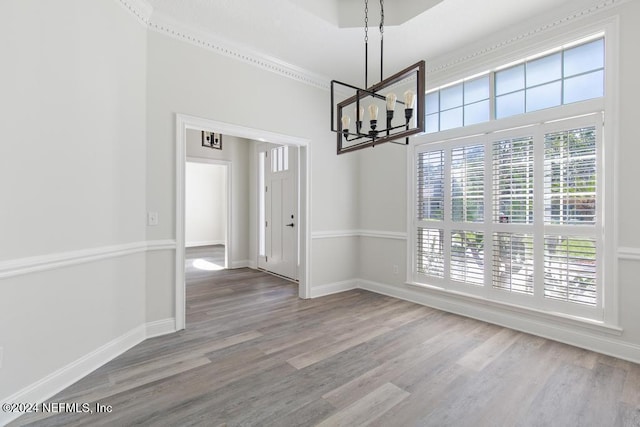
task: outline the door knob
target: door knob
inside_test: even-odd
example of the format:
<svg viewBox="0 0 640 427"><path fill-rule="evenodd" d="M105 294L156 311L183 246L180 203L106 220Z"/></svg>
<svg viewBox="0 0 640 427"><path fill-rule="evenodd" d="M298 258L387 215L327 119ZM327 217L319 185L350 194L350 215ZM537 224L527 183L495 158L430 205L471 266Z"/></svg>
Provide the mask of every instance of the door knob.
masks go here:
<svg viewBox="0 0 640 427"><path fill-rule="evenodd" d="M294 227L294 223L290 223L290 224L285 225L289 227Z"/></svg>

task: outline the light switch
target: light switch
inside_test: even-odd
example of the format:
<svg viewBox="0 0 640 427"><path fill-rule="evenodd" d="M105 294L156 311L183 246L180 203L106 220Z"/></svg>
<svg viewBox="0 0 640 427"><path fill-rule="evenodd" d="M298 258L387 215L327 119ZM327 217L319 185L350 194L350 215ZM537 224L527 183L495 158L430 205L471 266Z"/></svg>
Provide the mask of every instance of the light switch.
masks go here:
<svg viewBox="0 0 640 427"><path fill-rule="evenodd" d="M158 213L156 212L148 212L147 215L147 222L149 226L154 226L158 225Z"/></svg>

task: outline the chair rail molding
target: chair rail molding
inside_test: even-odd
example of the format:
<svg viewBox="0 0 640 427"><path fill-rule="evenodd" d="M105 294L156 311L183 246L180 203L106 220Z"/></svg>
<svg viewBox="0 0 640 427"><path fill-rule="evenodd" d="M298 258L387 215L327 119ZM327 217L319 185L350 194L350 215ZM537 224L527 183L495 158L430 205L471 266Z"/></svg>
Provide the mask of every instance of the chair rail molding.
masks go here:
<svg viewBox="0 0 640 427"><path fill-rule="evenodd" d="M318 231L312 232L312 239L327 239L351 237L362 237L386 239L401 240L407 240L407 232L402 232L384 231L378 230L348 229L346 230L336 230Z"/></svg>
<svg viewBox="0 0 640 427"><path fill-rule="evenodd" d="M123 256L150 251L171 250L176 248L176 244L175 240L157 240L153 241L142 241L84 249L16 259L4 261L0 262L0 279L54 269Z"/></svg>
<svg viewBox="0 0 640 427"><path fill-rule="evenodd" d="M640 248L632 247L619 247L617 253L618 258L622 260L636 261L640 261Z"/></svg>

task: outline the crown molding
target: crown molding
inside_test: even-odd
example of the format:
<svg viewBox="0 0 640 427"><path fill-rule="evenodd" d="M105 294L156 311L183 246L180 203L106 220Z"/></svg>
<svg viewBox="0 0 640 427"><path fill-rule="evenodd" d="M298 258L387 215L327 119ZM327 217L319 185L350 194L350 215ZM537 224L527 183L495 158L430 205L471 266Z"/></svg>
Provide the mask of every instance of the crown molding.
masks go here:
<svg viewBox="0 0 640 427"><path fill-rule="evenodd" d="M436 60L433 66L427 69L426 74L428 75L442 72L450 68L466 62L486 55L504 48L515 43L520 42L533 37L587 17L594 15L628 2L632 0L603 0L591 5L591 6L581 9L563 17L557 18L550 22L538 26L527 31L498 42L486 47L452 59L446 60L440 63Z"/></svg>
<svg viewBox="0 0 640 427"><path fill-rule="evenodd" d="M150 29L168 36L237 60L264 70L278 74L296 81L328 91L330 87L330 79L326 77L250 49L248 47L201 32L187 26L162 13L154 12L149 21L148 25Z"/></svg>
<svg viewBox="0 0 640 427"><path fill-rule="evenodd" d="M145 0L118 0L118 3L130 12L139 22L145 26L149 26L149 21L153 11L153 7Z"/></svg>
<svg viewBox="0 0 640 427"><path fill-rule="evenodd" d="M206 33L198 31L162 13L153 10L152 6L145 0L116 0L149 29L188 43L282 76L326 91L330 90L330 79L327 77L253 50L246 46L237 44L229 40L218 38ZM426 72L427 76L440 73L450 68L497 51L513 44L533 37L618 6L632 0L601 0L589 6L531 29L525 32L457 57L431 62L432 66L427 68Z"/></svg>

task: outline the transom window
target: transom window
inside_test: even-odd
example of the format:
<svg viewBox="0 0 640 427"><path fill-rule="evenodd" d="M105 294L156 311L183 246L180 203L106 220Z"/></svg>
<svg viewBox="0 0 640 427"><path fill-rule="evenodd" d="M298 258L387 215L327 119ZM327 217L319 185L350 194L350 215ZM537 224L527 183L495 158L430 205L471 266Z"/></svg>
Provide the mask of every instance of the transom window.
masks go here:
<svg viewBox="0 0 640 427"><path fill-rule="evenodd" d="M455 128L488 121L490 117L490 74L470 79L465 81L427 94L425 99L426 107L426 132L433 132Z"/></svg>
<svg viewBox="0 0 640 427"><path fill-rule="evenodd" d="M572 45L555 49L551 52L500 68L490 73L465 79L461 82L443 87L427 93L425 100L426 106L426 132L431 133L471 125L488 121L600 97L604 96L604 38L600 35L595 38Z"/></svg>

